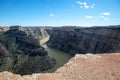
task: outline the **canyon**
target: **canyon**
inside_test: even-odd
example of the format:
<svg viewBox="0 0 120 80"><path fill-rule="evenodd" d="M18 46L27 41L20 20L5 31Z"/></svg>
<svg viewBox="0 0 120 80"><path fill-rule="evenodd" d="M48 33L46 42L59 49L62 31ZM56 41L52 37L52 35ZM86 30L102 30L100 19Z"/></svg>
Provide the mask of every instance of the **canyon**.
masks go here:
<svg viewBox="0 0 120 80"><path fill-rule="evenodd" d="M116 25L114 26L102 26L87 27L85 28L73 26L65 27L49 27L45 28L33 27L34 28L30 27L13 26L9 29L5 27L1 28L0 29L1 33L0 34L0 72L0 80L47 80L45 79L52 80L120 80L120 29L120 25ZM49 37L48 36L50 37L46 44L48 47L56 49L67 53L64 53L72 56L72 57L69 61L59 68L54 72L50 73L41 73L42 69L43 71L54 67L57 63L57 62L54 57L49 56L49 55L45 48L44 48L40 45L39 44L39 40L40 40L45 37Z"/></svg>

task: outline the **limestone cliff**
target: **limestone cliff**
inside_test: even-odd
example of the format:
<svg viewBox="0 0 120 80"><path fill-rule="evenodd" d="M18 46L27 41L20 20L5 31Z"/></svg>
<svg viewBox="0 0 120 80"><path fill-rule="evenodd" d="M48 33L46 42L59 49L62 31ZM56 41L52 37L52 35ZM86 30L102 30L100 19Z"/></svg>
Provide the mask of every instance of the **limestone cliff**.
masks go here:
<svg viewBox="0 0 120 80"><path fill-rule="evenodd" d="M11 29L7 31L2 34L1 33L0 40L0 44L1 42L0 49L0 60L1 62L0 67L0 71L4 71L5 70L10 71L15 73L24 74L28 74L40 72L47 69L52 68L55 64L55 59L50 57L47 55L47 51L45 51L45 49L39 45L39 40L35 38L31 35L27 35L27 34L21 26L13 26L9 28ZM8 64L7 65L7 66L4 65Z"/></svg>
<svg viewBox="0 0 120 80"><path fill-rule="evenodd" d="M47 44L50 47L52 47L66 52L72 54L70 55L75 55L77 53L110 53L115 52L113 53L120 52L120 26L112 26L110 27L100 27L84 28L68 28L70 27L64 28L53 28L52 33L50 36L50 38Z"/></svg>

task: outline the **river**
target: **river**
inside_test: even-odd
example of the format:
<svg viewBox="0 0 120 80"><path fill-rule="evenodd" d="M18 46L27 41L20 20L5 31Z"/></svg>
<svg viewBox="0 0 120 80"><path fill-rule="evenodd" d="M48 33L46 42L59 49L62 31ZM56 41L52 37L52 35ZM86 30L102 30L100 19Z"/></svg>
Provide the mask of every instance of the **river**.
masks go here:
<svg viewBox="0 0 120 80"><path fill-rule="evenodd" d="M47 52L48 50L48 54L51 58L52 57L56 59L56 66L55 66L52 68L48 70L44 71L43 72L43 73L47 73L45 72L50 73L55 71L60 67L64 65L64 64L68 62L71 57L70 55L64 52L57 50L53 48L48 47L45 43L49 40L49 37L45 37L47 38L44 38L41 40L40 41L41 46L45 48L46 50Z"/></svg>

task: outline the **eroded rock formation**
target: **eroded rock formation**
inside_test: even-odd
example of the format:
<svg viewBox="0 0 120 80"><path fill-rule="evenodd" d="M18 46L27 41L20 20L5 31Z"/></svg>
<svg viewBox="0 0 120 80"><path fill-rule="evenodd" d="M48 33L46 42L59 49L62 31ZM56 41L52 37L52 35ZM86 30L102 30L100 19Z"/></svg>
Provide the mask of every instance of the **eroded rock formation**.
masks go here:
<svg viewBox="0 0 120 80"><path fill-rule="evenodd" d="M52 58L47 55L47 51L45 51L45 49L38 44L40 44L38 39L34 38L34 36L30 35L29 35L25 32L21 26L12 26L8 31L2 34L1 33L0 40L0 44L1 42L0 49L0 61L1 59L0 71L4 71L5 70L10 71L15 73L24 74L30 74L40 72L47 69L52 68L55 64L55 59ZM8 64L6 65L8 66L1 65L6 63L10 63Z"/></svg>
<svg viewBox="0 0 120 80"><path fill-rule="evenodd" d="M58 49L66 52L72 54L70 55L75 55L77 53L113 53L120 52L120 26L113 26L109 27L101 27L85 28L68 28L70 27L64 28L53 28L52 33L49 40L47 44L48 44L49 47L57 48Z"/></svg>

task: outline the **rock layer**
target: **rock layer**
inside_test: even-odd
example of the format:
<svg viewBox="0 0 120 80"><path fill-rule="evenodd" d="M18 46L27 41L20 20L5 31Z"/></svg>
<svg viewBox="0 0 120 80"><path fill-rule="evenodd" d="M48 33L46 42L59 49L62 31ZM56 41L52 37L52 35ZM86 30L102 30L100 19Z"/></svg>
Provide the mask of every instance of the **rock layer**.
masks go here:
<svg viewBox="0 0 120 80"><path fill-rule="evenodd" d="M52 47L66 52L72 54L70 55L75 55L77 53L113 53L120 52L120 26L114 27L116 26L111 26L113 27L101 27L85 28L53 28L52 33L50 36L50 38L47 44L50 47Z"/></svg>
<svg viewBox="0 0 120 80"><path fill-rule="evenodd" d="M13 26L12 25L11 30L13 29L17 29L17 28L22 30L23 31L28 35L34 36L36 39L41 39L45 37L48 37L49 35L45 28L43 27L25 27L19 28L22 26L19 26L15 27L17 26ZM0 34L4 32L9 30L11 28L9 26L5 27L4 26L0 26Z"/></svg>
<svg viewBox="0 0 120 80"><path fill-rule="evenodd" d="M28 35L34 36L36 39L41 39L45 37L49 36L49 35L45 29L44 28L36 27L24 27L23 29L27 34Z"/></svg>

